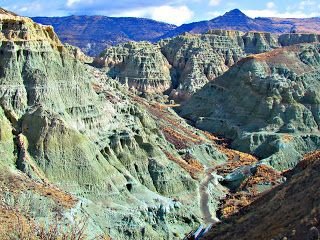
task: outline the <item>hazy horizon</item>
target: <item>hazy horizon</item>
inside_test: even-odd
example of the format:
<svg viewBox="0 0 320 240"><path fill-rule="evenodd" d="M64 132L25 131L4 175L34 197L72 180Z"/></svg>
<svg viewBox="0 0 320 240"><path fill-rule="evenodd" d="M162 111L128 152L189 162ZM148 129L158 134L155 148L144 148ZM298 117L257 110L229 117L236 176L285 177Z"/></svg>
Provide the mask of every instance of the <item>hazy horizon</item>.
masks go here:
<svg viewBox="0 0 320 240"><path fill-rule="evenodd" d="M0 5L6 9L15 12L20 15L32 17L58 17L74 15L99 15L113 17L134 17L147 18L177 25L204 20L208 20L221 15L233 9L239 9L248 16L253 18L258 17L306 18L319 17L320 3L315 0L297 0L289 1L285 0L273 1L253 1L245 0L238 2L231 0L221 1L223 0L166 0L162 1L158 0L151 1L141 0L122 0L121 2L97 0L61 0L53 1L35 0L31 1L21 0L17 0L13 2L9 0L0 0Z"/></svg>

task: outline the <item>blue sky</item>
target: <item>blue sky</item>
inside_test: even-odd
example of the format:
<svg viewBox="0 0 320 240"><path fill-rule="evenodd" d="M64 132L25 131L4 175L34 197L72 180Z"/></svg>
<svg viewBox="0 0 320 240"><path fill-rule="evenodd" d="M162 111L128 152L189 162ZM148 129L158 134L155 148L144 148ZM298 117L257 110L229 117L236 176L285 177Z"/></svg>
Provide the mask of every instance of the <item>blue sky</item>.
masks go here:
<svg viewBox="0 0 320 240"><path fill-rule="evenodd" d="M56 16L79 15L95 15L118 16L143 17L150 18L179 25L195 21L211 19L215 17L223 14L227 11L237 8L241 10L250 17L300 17L298 18L320 16L320 0L225 0L58 0L54 1L46 0L0 0L0 6L25 16Z"/></svg>

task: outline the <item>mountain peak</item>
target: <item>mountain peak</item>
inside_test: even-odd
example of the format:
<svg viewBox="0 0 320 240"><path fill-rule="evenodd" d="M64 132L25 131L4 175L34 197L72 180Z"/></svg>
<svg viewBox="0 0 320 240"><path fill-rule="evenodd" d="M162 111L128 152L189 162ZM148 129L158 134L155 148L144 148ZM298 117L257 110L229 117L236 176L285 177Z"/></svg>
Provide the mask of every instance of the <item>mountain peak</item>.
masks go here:
<svg viewBox="0 0 320 240"><path fill-rule="evenodd" d="M238 9L234 9L230 11L225 13L223 16L226 17L235 17L240 18L238 17L247 18L249 17L243 13L243 12Z"/></svg>

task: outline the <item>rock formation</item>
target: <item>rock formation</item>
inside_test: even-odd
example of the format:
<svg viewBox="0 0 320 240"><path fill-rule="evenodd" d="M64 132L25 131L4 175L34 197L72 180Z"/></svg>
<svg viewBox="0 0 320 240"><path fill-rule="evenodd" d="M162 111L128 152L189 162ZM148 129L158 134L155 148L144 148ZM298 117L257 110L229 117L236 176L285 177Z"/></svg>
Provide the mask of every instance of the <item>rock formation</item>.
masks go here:
<svg viewBox="0 0 320 240"><path fill-rule="evenodd" d="M232 146L242 151L253 153L261 158L266 158L264 161L279 169L284 169L294 166L303 153L317 149L319 145L319 79L320 66L319 43L296 45L290 47L278 49L265 53L254 55L243 59L230 69L224 75L209 83L181 107L181 115L194 121L195 125L200 128L214 133L218 133L234 140Z"/></svg>
<svg viewBox="0 0 320 240"><path fill-rule="evenodd" d="M173 68L172 72L174 88L170 96L175 99L182 100L187 99L198 90L202 88L205 84L221 75L237 62L248 54L268 51L279 46L276 37L269 33L244 33L236 31L212 30L206 34L200 35L193 35L187 34L171 39L161 41L160 44L162 52L166 57Z"/></svg>
<svg viewBox="0 0 320 240"><path fill-rule="evenodd" d="M108 75L112 78L116 78L123 84L136 91L148 93L163 93L171 87L170 66L168 62L161 52L159 46L146 42L134 43L136 42L132 42L106 49L99 58L96 58L94 63L96 66L105 67Z"/></svg>
<svg viewBox="0 0 320 240"><path fill-rule="evenodd" d="M319 130L319 103L320 47L318 35L296 34L278 36L267 33L261 33L214 30L202 35L185 35L162 41L157 44L131 42L107 49L93 62L99 69L86 64L92 60L77 48L62 44L51 27L36 24L31 20L0 9L0 150L2 158L0 164L0 239L6 239L9 233L15 238L28 239L42 231L41 225L50 229L53 222L63 229L65 225L80 228L82 219L86 219L85 232L87 240L101 235L115 239L179 239L202 224L210 225L237 213L260 197L263 192L283 183L284 179L304 167L303 163L287 176L279 172L294 167L305 153L318 149L320 145ZM170 92L178 97L190 99L179 108L179 112L187 121L178 116L169 105L146 100L131 91L156 94ZM230 145L247 153L226 148ZM211 133L217 133L227 138L219 138ZM307 175L315 174L310 166ZM313 228L312 234L318 230Z"/></svg>
<svg viewBox="0 0 320 240"><path fill-rule="evenodd" d="M0 67L0 148L2 155L0 174L1 217L4 228L0 228L0 234L5 237L9 232L16 236L21 229L29 234L37 234L32 225L40 226L44 223L72 224L77 226L79 219L87 219L86 232L88 238L104 235L117 239L167 239L180 238L201 223L210 221L218 206L220 197L224 196L227 189L209 181L204 186L201 179L207 174L206 170L217 164L226 162L233 151L218 146L214 137L190 126L165 105L149 102L129 92L116 81L108 77L101 71L83 63L83 55L75 48L62 45L51 27L37 25L30 19L17 16L7 13L0 15L1 28ZM132 47L132 52L140 55L130 57L114 54L114 58L106 61L112 66L122 68L121 61L128 63L134 69L128 69L130 74L144 74L147 81L150 76L159 77L159 89L164 89L169 73L168 63L155 46L147 43L127 45ZM154 71L155 64L161 64L161 70Z"/></svg>
<svg viewBox="0 0 320 240"><path fill-rule="evenodd" d="M303 43L319 42L320 36L315 34L286 34L278 36L270 33L256 32L243 32L227 30L212 30L205 34L186 34L170 39L163 40L154 45L146 42L124 44L107 49L94 61L93 66L104 67L104 69L110 77L118 79L122 83L141 92L148 93L164 93L169 94L171 98L177 101L183 101L189 98L207 83L220 76L241 59L252 54L267 52L280 47Z"/></svg>

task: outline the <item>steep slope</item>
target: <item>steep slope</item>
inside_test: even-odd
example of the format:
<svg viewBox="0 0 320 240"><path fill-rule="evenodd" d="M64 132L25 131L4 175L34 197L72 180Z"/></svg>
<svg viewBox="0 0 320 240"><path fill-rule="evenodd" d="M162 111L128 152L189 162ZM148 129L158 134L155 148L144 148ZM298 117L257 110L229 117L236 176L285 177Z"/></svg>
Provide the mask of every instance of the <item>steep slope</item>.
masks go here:
<svg viewBox="0 0 320 240"><path fill-rule="evenodd" d="M188 24L184 24L172 30L163 36L161 36L161 39L169 37L173 37L185 32L196 33L204 33L210 30L215 29L235 30L244 31L260 31L274 33L288 33L292 32L301 33L315 33L320 34L320 27L319 29L320 18L306 18L300 19L288 18L290 19L282 18L251 18L247 16L238 9L234 9L226 13L222 16L217 17L208 21L195 22Z"/></svg>
<svg viewBox="0 0 320 240"><path fill-rule="evenodd" d="M79 47L87 54L95 57L107 47L113 45L130 41L152 41L176 27L176 26L148 19L136 18L120 18L100 16L69 16L67 17L36 17L32 18L35 22L47 25L52 25L57 33L62 42L70 44Z"/></svg>
<svg viewBox="0 0 320 240"><path fill-rule="evenodd" d="M318 196L320 193L320 179L319 175L320 165L319 151L305 158L295 170L295 174L285 183L267 193L251 205L243 210L240 214L231 217L224 222L213 227L202 239L239 239L239 235L243 239L291 239L295 240L306 239L319 239L320 204Z"/></svg>
<svg viewBox="0 0 320 240"><path fill-rule="evenodd" d="M294 166L302 154L319 148L319 103L320 45L316 44L304 44L278 49L265 53L250 56L242 60L223 75L214 81L209 83L181 107L180 115L193 121L196 126L211 132L221 134L233 140L232 146L242 151L253 153L261 158L265 158L265 162L279 169L285 169Z"/></svg>
<svg viewBox="0 0 320 240"><path fill-rule="evenodd" d="M0 16L1 25L0 66L0 149L3 157L0 162L0 189L1 203L0 210L3 214L4 229L0 229L3 236L19 231L24 226L32 231L32 224L40 225L44 223L77 224L79 219L87 219L87 230L88 238L102 234L117 239L166 239L181 238L186 233L201 223L215 222L214 214L222 197L226 194L226 189L209 181L203 184L203 180L208 175L207 170L231 159L230 155L237 155L236 163L240 165L248 159L256 159L251 156L241 154L217 145L214 137L190 126L167 106L149 103L124 89L118 82L107 77L105 73L83 63L83 54L73 47L62 45L51 27L38 25L29 19L6 12Z"/></svg>

